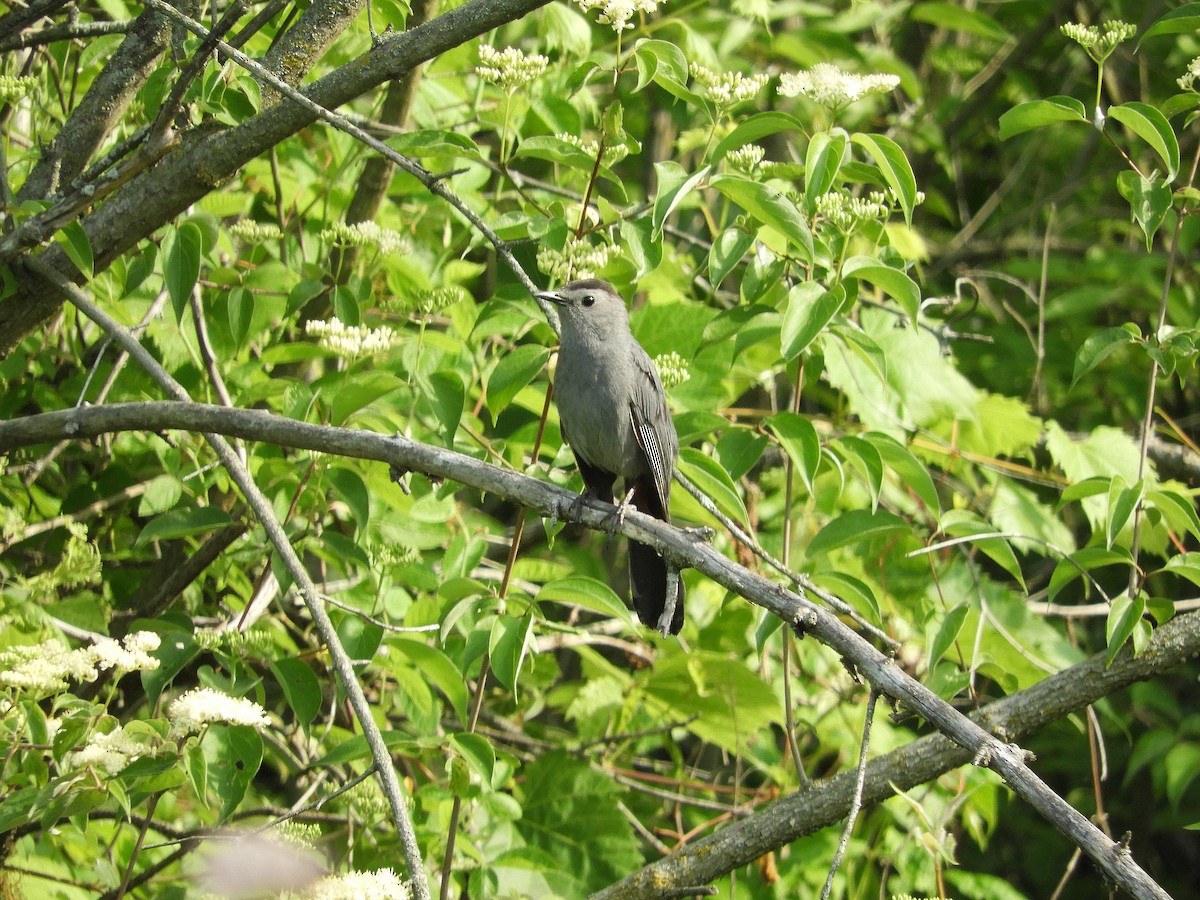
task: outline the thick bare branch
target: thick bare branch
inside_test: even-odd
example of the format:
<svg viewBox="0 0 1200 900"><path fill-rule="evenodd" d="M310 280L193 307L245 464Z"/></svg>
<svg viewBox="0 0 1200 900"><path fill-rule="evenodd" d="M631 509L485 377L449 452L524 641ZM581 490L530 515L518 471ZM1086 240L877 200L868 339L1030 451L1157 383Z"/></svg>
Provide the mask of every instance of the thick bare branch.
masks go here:
<svg viewBox="0 0 1200 900"><path fill-rule="evenodd" d="M943 735L939 753L959 747L956 766L968 760L990 768L1096 863L1106 877L1140 899L1169 897L1138 865L1125 847L1111 841L1081 814L1046 786L1026 765L1025 752L1009 742L1011 735L986 715L980 719L991 731L961 714L902 670L828 611L732 562L685 531L631 509L615 529L630 538L652 546L677 563L690 566L833 649L876 689L933 724ZM158 430L167 428L223 434L358 458L368 458L462 483L519 502L546 517L576 521L598 530L612 528L611 505L586 500L555 486L452 452L402 438L296 422L261 411L176 403L117 404L97 409L73 409L0 423L0 452L37 442L89 437L115 430ZM636 892L609 896L656 896L665 884L701 884L750 861L778 843L731 864L714 854L679 855L635 876ZM863 802L879 802L869 777ZM1096 678L1107 677L1101 660ZM1058 690L1066 694L1066 686L1058 681Z"/></svg>

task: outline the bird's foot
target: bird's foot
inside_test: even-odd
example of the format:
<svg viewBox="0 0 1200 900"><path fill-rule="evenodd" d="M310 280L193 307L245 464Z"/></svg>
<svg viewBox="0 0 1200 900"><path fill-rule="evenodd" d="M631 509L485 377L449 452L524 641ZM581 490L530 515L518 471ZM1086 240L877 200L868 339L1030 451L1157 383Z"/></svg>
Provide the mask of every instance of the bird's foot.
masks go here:
<svg viewBox="0 0 1200 900"><path fill-rule="evenodd" d="M681 529L685 536L694 542L698 543L702 542L707 543L711 542L715 535L715 530L708 526L702 526L698 527L689 527Z"/></svg>
<svg viewBox="0 0 1200 900"><path fill-rule="evenodd" d="M607 533L610 540L623 523L627 511L632 505L632 500L635 490L631 488L619 504L616 504L615 509L607 524Z"/></svg>

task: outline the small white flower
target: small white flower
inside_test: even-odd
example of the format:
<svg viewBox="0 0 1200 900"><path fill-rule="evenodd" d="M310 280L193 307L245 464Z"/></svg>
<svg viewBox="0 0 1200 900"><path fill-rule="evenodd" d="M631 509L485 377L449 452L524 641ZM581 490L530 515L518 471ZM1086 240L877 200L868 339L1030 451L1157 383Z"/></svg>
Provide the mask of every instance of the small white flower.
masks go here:
<svg viewBox="0 0 1200 900"><path fill-rule="evenodd" d="M158 669L160 662L149 654L160 646L160 637L152 632L141 631L125 637L123 646L111 638L104 638L95 642L89 649L96 665L100 670L115 669L124 672Z"/></svg>
<svg viewBox="0 0 1200 900"><path fill-rule="evenodd" d="M768 82L769 76L765 74L745 75L740 72L730 72L718 73L694 62L688 67L692 78L704 87L704 94L719 105L728 107L754 98Z"/></svg>
<svg viewBox="0 0 1200 900"><path fill-rule="evenodd" d="M147 748L125 732L123 728L118 728L110 733L94 733L82 749L66 755L63 762L64 768L91 768L100 770L110 775L116 775L131 762L147 752Z"/></svg>
<svg viewBox="0 0 1200 900"><path fill-rule="evenodd" d="M827 108L835 109L874 93L884 93L894 90L900 83L899 76L888 74L858 75L846 72L831 64L821 63L806 71L784 74L781 78L779 94L790 97L802 95Z"/></svg>
<svg viewBox="0 0 1200 900"><path fill-rule="evenodd" d="M614 30L619 31L633 27L629 20L638 12L653 13L657 8L658 0L578 0L580 7L585 11L595 9L600 11L598 19L601 24L607 24L612 26Z"/></svg>
<svg viewBox="0 0 1200 900"><path fill-rule="evenodd" d="M269 719L261 706L253 701L243 698L236 698L208 688L198 688L187 692L171 703L167 710L167 717L171 723L171 733L176 736L197 732L207 725L217 723L261 727L269 724Z"/></svg>
<svg viewBox="0 0 1200 900"><path fill-rule="evenodd" d="M354 326L344 324L338 318L334 317L326 321L318 320L309 320L305 325L306 334L318 336L320 345L346 358L352 358L362 355L370 355L387 350L397 341L393 331L386 327L372 329L361 325Z"/></svg>
<svg viewBox="0 0 1200 900"><path fill-rule="evenodd" d="M594 245L583 239L570 238L562 251L544 245L538 249L537 261L538 269L555 281L563 282L576 279L594 277L597 271L606 265L614 250L612 245L602 243Z"/></svg>
<svg viewBox="0 0 1200 900"><path fill-rule="evenodd" d="M510 47L500 51L489 45L483 44L479 49L481 65L476 67L476 73L487 82L510 94L534 81L544 73L550 60L545 56L537 53L527 55L515 48Z"/></svg>
<svg viewBox="0 0 1200 900"><path fill-rule="evenodd" d="M1182 90L1189 91L1195 90L1194 86L1197 79L1200 78L1200 57L1195 57L1189 64L1186 73L1176 81Z"/></svg>
<svg viewBox="0 0 1200 900"><path fill-rule="evenodd" d="M411 895L409 888L390 868L367 872L353 872L325 877L313 885L304 893L304 900L367 900L407 900Z"/></svg>
<svg viewBox="0 0 1200 900"><path fill-rule="evenodd" d="M0 653L0 684L38 694L47 694L60 692L66 689L68 680L87 682L95 680L97 673L94 660L89 650L71 650L57 640L50 640L37 645L12 647Z"/></svg>

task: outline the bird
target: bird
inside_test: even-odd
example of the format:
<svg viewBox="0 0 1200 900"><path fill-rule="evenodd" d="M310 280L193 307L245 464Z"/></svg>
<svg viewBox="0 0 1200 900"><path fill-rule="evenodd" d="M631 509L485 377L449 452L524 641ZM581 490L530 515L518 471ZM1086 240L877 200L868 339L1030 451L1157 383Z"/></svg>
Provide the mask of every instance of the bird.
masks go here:
<svg viewBox="0 0 1200 900"><path fill-rule="evenodd" d="M679 450L678 437L667 406L665 392L653 361L632 335L626 303L610 283L592 278L570 282L560 289L537 292L536 297L556 305L560 322L560 342L554 388L563 439L571 448L584 483L584 496L612 503L615 481L622 477L627 494L615 513L618 523L628 505L668 523L670 487ZM641 621L665 634L678 634L683 625L685 593L682 578L671 579L677 585L673 612L667 617L668 566L653 547L630 541L629 567L634 606Z"/></svg>

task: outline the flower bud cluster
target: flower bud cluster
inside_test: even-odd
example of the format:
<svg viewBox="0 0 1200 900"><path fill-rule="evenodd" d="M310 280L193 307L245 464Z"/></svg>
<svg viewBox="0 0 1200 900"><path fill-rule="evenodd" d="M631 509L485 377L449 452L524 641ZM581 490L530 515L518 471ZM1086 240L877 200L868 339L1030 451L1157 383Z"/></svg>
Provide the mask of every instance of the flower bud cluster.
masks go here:
<svg viewBox="0 0 1200 900"><path fill-rule="evenodd" d="M386 254L406 252L409 248L409 242L403 235L393 230L383 228L372 221L349 224L339 223L323 230L319 235L322 240L332 244L378 249L382 253Z"/></svg>
<svg viewBox="0 0 1200 900"><path fill-rule="evenodd" d="M1061 33L1080 44L1094 61L1098 63L1103 62L1120 43L1136 35L1137 31L1135 26L1120 20L1103 21L1099 26L1084 25L1077 23L1067 23L1060 27Z"/></svg>
<svg viewBox="0 0 1200 900"><path fill-rule="evenodd" d="M657 8L658 0L579 0L580 7L585 11L594 9L600 11L598 19L601 24L607 24L612 26L614 30L619 31L633 27L630 21L637 12L652 13Z"/></svg>
<svg viewBox="0 0 1200 900"><path fill-rule="evenodd" d="M262 223L247 219L243 219L231 225L228 229L231 235L247 243L256 244L279 239L283 236L281 229L273 223Z"/></svg>
<svg viewBox="0 0 1200 900"><path fill-rule="evenodd" d="M563 282L575 279L594 277L596 273L606 265L613 252L613 247L608 244L591 244L587 240L570 238L561 251L548 246L540 247L537 254L537 263L539 270L555 281Z"/></svg>
<svg viewBox="0 0 1200 900"><path fill-rule="evenodd" d="M693 79L704 87L704 94L720 106L729 107L756 97L766 85L770 77L764 73L747 76L740 72L715 72L693 61L689 67L689 71Z"/></svg>
<svg viewBox="0 0 1200 900"><path fill-rule="evenodd" d="M540 54L526 54L515 48L510 47L500 51L489 45L484 44L479 47L480 65L475 68L476 74L488 83L495 85L506 93L511 94L534 81L546 71L550 59Z"/></svg>
<svg viewBox="0 0 1200 900"><path fill-rule="evenodd" d="M320 345L346 358L353 358L362 355L371 355L388 349L396 342L396 336L387 326L373 329L360 325L347 325L335 317L328 320L311 320L305 323L305 333L318 336Z"/></svg>
<svg viewBox="0 0 1200 900"><path fill-rule="evenodd" d="M671 352L654 357L654 362L664 389L669 389L689 379L690 373L686 362L675 350Z"/></svg>

